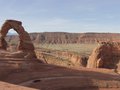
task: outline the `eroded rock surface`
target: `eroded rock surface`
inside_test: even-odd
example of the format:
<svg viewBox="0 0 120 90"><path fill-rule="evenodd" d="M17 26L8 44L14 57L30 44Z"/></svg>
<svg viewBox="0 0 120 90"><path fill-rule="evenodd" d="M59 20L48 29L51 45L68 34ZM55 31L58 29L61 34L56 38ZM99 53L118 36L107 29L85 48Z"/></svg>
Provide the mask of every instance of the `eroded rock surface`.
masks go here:
<svg viewBox="0 0 120 90"><path fill-rule="evenodd" d="M14 20L6 20L4 24L2 26L0 32L0 49L5 50L7 50L7 46L8 46L6 41L5 38L7 34L10 29L14 29L19 35L19 43L17 48L18 52L15 52L11 54L10 53L5 56L9 57L13 57L24 58L36 58L35 52L34 51L34 47L29 35L24 29L22 25L22 22Z"/></svg>
<svg viewBox="0 0 120 90"><path fill-rule="evenodd" d="M83 56L76 53L71 52L67 51L61 51L53 50L47 51L49 50L46 51L41 49L40 51L39 49L37 50L36 48L35 53L36 51L36 55L38 59L42 59L42 60L46 61L44 57L49 56L51 56L57 59L57 63L58 62L62 60L63 60L61 63L63 63L63 66L65 62L63 62L63 61L68 61L65 63L68 63L64 66L69 67L71 65L77 67L75 66L80 67L86 67L88 58L87 56ZM52 60L48 58L48 61L52 61L47 63L51 64L52 63L50 62L55 63L55 60Z"/></svg>
<svg viewBox="0 0 120 90"><path fill-rule="evenodd" d="M116 42L101 42L98 47L94 49L90 57L89 58L87 67L90 68L103 68L114 69L119 71L120 69L119 70L120 66L120 43Z"/></svg>

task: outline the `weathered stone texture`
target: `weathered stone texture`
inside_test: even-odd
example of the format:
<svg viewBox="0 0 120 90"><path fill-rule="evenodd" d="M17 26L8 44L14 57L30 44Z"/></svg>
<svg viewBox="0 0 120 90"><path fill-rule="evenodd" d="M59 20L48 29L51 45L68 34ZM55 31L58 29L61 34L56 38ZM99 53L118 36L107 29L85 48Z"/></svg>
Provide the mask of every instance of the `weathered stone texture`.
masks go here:
<svg viewBox="0 0 120 90"><path fill-rule="evenodd" d="M94 49L90 57L89 56L87 67L90 68L102 68L117 69L118 70L120 66L120 43L116 42L103 42L105 43L101 43L98 47Z"/></svg>

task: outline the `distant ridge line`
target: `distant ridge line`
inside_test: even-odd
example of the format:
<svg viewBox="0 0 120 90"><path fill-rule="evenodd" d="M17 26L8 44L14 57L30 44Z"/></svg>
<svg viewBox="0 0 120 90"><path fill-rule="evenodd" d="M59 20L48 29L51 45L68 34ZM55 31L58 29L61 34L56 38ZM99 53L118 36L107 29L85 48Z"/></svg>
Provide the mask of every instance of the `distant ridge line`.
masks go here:
<svg viewBox="0 0 120 90"><path fill-rule="evenodd" d="M61 32L42 32L38 33L37 32L33 33L29 33L31 38L33 42L38 44L41 43L56 44L68 44L73 43L71 44L76 43L81 43L79 44L84 43L97 43L97 41L109 41L120 42L120 33L101 33L91 32L81 33L77 33ZM11 35L13 36L9 35L11 36L8 35L7 40L10 42L14 41L15 43L15 41L18 42L19 40L18 36L16 35Z"/></svg>

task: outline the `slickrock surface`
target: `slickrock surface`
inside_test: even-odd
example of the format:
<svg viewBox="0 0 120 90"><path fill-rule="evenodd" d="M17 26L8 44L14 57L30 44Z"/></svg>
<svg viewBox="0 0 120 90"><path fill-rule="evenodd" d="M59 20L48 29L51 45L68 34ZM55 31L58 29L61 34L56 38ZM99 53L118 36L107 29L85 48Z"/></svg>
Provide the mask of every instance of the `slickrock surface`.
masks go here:
<svg viewBox="0 0 120 90"><path fill-rule="evenodd" d="M3 72L1 73L0 74L0 80L2 81L11 83L24 86L42 90L91 90L105 90L104 88L106 88L106 90L118 90L120 89L120 75L116 73L115 74L113 70L105 69L96 69L78 68L66 68L52 65L44 64L37 60L31 60L8 58L1 58L0 61L0 72Z"/></svg>

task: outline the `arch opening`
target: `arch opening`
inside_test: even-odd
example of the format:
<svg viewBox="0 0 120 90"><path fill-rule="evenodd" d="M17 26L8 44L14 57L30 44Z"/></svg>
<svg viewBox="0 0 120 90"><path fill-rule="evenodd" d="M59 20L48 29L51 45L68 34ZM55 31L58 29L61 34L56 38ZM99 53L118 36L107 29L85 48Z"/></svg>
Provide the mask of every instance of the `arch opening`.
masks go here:
<svg viewBox="0 0 120 90"><path fill-rule="evenodd" d="M6 38L5 36L5 39L7 43L7 51L12 52L16 52L17 51L18 41L20 41L19 37L18 39L18 34L15 30L11 29L8 31Z"/></svg>

